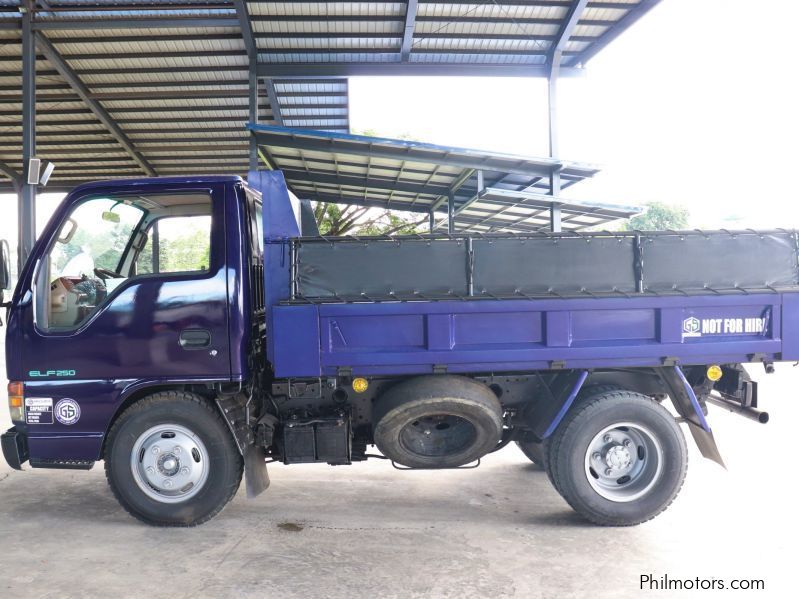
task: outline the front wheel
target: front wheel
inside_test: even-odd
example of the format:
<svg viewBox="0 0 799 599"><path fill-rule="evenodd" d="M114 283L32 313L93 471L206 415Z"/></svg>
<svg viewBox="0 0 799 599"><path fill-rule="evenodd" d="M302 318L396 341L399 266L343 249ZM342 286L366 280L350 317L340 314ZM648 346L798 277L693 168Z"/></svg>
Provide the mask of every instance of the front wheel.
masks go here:
<svg viewBox="0 0 799 599"><path fill-rule="evenodd" d="M600 525L625 526L637 524L651 519L666 509L678 494L687 472L687 449L684 437L673 417L665 408L647 396L628 391L610 391L591 398L567 415L551 439L549 468L557 489L570 505L585 518Z"/></svg>
<svg viewBox="0 0 799 599"><path fill-rule="evenodd" d="M149 524L161 526L193 526L207 521L219 512L235 495L242 477L243 461L228 428L213 405L193 393L172 391L154 394L129 407L117 420L109 433L105 456L106 475L113 493L124 508L133 516Z"/></svg>

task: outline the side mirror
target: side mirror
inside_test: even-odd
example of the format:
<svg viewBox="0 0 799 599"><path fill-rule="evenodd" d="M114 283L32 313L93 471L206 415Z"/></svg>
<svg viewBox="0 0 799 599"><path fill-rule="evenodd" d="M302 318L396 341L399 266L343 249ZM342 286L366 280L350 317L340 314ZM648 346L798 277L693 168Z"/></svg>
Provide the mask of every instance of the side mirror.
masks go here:
<svg viewBox="0 0 799 599"><path fill-rule="evenodd" d="M11 278L11 269L10 252L8 242L3 238L0 242L0 295L2 294L2 290L9 289Z"/></svg>

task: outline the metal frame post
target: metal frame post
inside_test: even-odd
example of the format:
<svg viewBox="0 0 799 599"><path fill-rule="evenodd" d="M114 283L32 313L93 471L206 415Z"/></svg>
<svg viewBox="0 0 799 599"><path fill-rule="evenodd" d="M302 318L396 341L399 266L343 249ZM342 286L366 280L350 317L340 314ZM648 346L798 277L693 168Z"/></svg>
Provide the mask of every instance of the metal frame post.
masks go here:
<svg viewBox="0 0 799 599"><path fill-rule="evenodd" d="M432 209L429 213L428 217L429 229L429 233L432 234L434 233L435 225L435 214L433 210Z"/></svg>
<svg viewBox="0 0 799 599"><path fill-rule="evenodd" d="M559 152L558 139L557 112L557 84L562 54L561 50L556 50L553 54L551 61L549 73L547 80L548 90L548 120L549 142L549 154L551 158L557 158ZM550 228L552 232L561 232L561 215L560 206L554 202L550 205ZM549 193L554 199L560 195L561 185L560 173L558 169L553 169L549 176Z"/></svg>
<svg viewBox="0 0 799 599"><path fill-rule="evenodd" d="M251 60L249 70L249 122L253 124L257 124L259 115L258 104L258 84L257 69L254 60ZM249 171L257 170L259 161L258 151L258 147L255 135L251 133L249 137Z"/></svg>
<svg viewBox="0 0 799 599"><path fill-rule="evenodd" d="M36 50L33 23L34 0L25 0L24 5L25 9L21 21L22 45L22 134L23 172L22 183L18 198L18 274L31 252L36 236L35 214L36 194L36 185L28 183L28 167L30 159L36 156Z"/></svg>
<svg viewBox="0 0 799 599"><path fill-rule="evenodd" d="M454 193L450 192L448 195L448 232L451 236L455 231L455 205L454 207L455 200Z"/></svg>

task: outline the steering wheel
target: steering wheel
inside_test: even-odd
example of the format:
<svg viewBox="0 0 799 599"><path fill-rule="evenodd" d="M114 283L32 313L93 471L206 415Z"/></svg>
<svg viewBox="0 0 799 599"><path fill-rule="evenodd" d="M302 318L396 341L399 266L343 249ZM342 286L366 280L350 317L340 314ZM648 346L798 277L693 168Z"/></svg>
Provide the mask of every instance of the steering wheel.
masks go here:
<svg viewBox="0 0 799 599"><path fill-rule="evenodd" d="M94 272L99 278L104 280L108 279L125 278L120 274L115 272L109 269L101 268L94 268Z"/></svg>

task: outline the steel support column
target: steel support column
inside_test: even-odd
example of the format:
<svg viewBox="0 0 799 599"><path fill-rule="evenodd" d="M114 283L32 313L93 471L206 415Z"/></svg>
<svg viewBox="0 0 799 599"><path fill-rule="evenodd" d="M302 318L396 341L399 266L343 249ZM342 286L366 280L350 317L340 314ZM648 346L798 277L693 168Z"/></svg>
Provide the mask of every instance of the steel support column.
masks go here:
<svg viewBox="0 0 799 599"><path fill-rule="evenodd" d="M548 87L548 122L549 144L549 154L551 158L557 158L559 151L557 113L557 86L562 54L560 50L556 50L553 54L547 81ZM550 228L552 232L561 232L561 217L559 205L553 202L550 208ZM549 176L549 194L555 198L559 197L561 189L560 171L554 169Z"/></svg>
<svg viewBox="0 0 799 599"><path fill-rule="evenodd" d="M257 70L254 61L251 60L249 71L249 122L253 124L258 124L259 111L258 84ZM255 135L251 133L249 137L249 171L257 170L259 161L258 148L257 141Z"/></svg>
<svg viewBox="0 0 799 599"><path fill-rule="evenodd" d="M455 198L454 193L448 193L448 232L451 236L455 231Z"/></svg>
<svg viewBox="0 0 799 599"><path fill-rule="evenodd" d="M32 0L25 0L24 6L26 10L22 15L22 126L23 174L21 188L18 197L18 274L30 254L36 237L35 220L36 185L27 183L29 160L36 155L36 120L35 116L36 102L36 56L35 35L33 29L33 14L34 4Z"/></svg>
<svg viewBox="0 0 799 599"><path fill-rule="evenodd" d="M435 215L434 211L430 210L428 217L429 229L429 233L432 234L434 233L435 225Z"/></svg>
<svg viewBox="0 0 799 599"><path fill-rule="evenodd" d="M243 40L249 61L248 94L249 109L248 117L250 124L258 124L259 118L258 75L257 67L258 57L258 50L246 1L242 0L233 0L233 4L236 10ZM258 144L255 135L251 133L249 139L249 172L257 170L259 162Z"/></svg>

